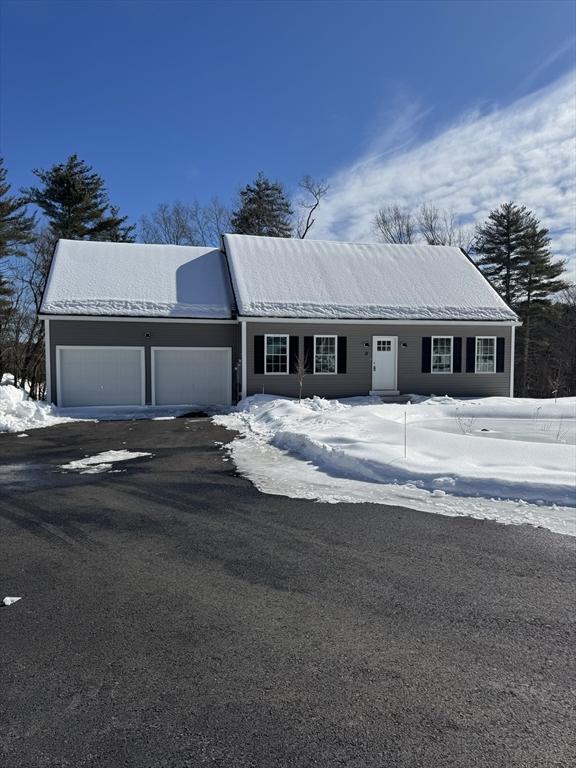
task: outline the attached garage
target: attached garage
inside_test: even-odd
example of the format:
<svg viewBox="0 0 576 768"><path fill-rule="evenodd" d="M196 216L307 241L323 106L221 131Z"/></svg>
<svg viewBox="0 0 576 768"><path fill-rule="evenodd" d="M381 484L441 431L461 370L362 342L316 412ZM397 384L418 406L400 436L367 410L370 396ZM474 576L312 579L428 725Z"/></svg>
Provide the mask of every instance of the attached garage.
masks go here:
<svg viewBox="0 0 576 768"><path fill-rule="evenodd" d="M177 405L200 404L205 405L230 404L232 400L232 351L230 347L211 348L207 347L152 347L151 352L152 386L152 404L157 405Z"/></svg>
<svg viewBox="0 0 576 768"><path fill-rule="evenodd" d="M143 405L145 401L145 356L144 347L56 346L57 378L59 384L58 405L62 407L91 406Z"/></svg>

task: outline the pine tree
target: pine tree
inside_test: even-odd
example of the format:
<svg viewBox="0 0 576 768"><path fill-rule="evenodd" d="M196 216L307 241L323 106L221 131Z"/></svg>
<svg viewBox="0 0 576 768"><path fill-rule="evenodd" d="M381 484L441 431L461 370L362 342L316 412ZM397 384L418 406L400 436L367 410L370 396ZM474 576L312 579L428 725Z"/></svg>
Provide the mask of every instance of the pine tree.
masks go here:
<svg viewBox="0 0 576 768"><path fill-rule="evenodd" d="M533 213L528 212L526 216L527 227L520 246L522 265L518 278L519 297L515 307L523 322L521 337L522 353L522 363L520 383L520 393L523 397L527 394L530 366L530 360L537 352L532 345L534 322L540 318L543 310L551 305L551 296L567 288L567 283L560 278L565 269L565 261L553 261L550 246L551 241L547 229L543 227Z"/></svg>
<svg viewBox="0 0 576 768"><path fill-rule="evenodd" d="M253 184L249 184L240 191L239 207L231 213L231 228L234 233L289 238L292 234L291 216L294 214L281 182L272 182L260 172Z"/></svg>
<svg viewBox="0 0 576 768"><path fill-rule="evenodd" d="M98 240L133 241L134 227L127 224L127 217L120 216L118 208L110 204L104 181L90 166L73 153L64 164L55 165L48 170L33 170L43 186L23 190L29 202L36 204L45 215L54 238Z"/></svg>
<svg viewBox="0 0 576 768"><path fill-rule="evenodd" d="M561 276L565 269L564 261L554 261L551 254L549 233L533 213L524 206L506 203L491 212L486 222L478 227L475 248L476 252L480 257L478 265L500 294L519 315L523 324L518 330L518 354L516 360L518 393L522 396L527 395L531 380L536 382L538 369L547 365L547 352L544 337L553 315L552 297L567 287ZM535 395L548 394L538 390Z"/></svg>
<svg viewBox="0 0 576 768"><path fill-rule="evenodd" d="M527 208L509 202L501 205L499 209L491 211L486 221L476 229L475 251L480 257L478 265L488 279L509 305L513 305L518 296L517 286L519 273L525 264L525 256L523 245L529 224Z"/></svg>
<svg viewBox="0 0 576 768"><path fill-rule="evenodd" d="M21 198L10 196L10 185L7 180L7 174L3 158L0 158L0 259L10 256L20 255L24 247L33 241L33 234L35 223L33 216L28 216L25 207L25 201Z"/></svg>

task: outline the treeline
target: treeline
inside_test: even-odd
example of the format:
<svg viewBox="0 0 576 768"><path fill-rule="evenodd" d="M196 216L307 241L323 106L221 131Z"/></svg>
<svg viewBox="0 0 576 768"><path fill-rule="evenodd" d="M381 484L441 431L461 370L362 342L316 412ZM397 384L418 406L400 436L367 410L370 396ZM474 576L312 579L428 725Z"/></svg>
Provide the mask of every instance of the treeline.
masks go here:
<svg viewBox="0 0 576 768"><path fill-rule="evenodd" d="M43 397L45 389L43 326L37 317L51 256L58 238L193 245L218 245L222 232L268 236L305 238L313 229L319 207L329 190L326 183L305 175L296 196L290 196L281 182L270 180L262 173L241 189L231 210L215 197L207 205L199 202L164 202L134 225L110 202L104 179L74 154L66 162L45 170L34 170L38 184L13 195L0 158L0 378L6 370L15 375L17 385L28 387L34 397ZM389 243L425 242L434 245L455 245L465 250L508 304L518 313L524 325L517 330L516 363L516 395L542 397L576 395L576 287L565 282L565 263L553 257L549 232L531 211L510 201L491 211L485 222L475 227L463 227L455 214L426 203L412 211L395 204L383 207L374 215L374 232L378 240Z"/></svg>
<svg viewBox="0 0 576 768"><path fill-rule="evenodd" d="M216 197L207 204L174 202L160 204L152 214L142 217L138 225L132 224L109 199L104 179L75 154L48 169L34 169L37 184L13 194L4 164L0 157L0 382L6 373L13 375L16 385L27 389L33 397L44 398L45 392L44 329L38 313L54 247L59 238L110 241L162 243L182 245L218 245L223 232L248 232L259 235L305 237L313 226L318 205L327 192L326 185L307 176L300 183L300 196L295 211L282 185L259 174L254 181L239 192L237 206L229 211Z"/></svg>
<svg viewBox="0 0 576 768"><path fill-rule="evenodd" d="M44 329L38 313L54 247L58 238L124 241L134 241L135 229L109 200L104 181L93 169L73 154L65 163L56 165L47 170L33 170L39 184L12 194L3 161L0 157L0 382L5 373L13 374L16 385L27 389L33 397L44 398L45 392Z"/></svg>
<svg viewBox="0 0 576 768"><path fill-rule="evenodd" d="M374 230L380 240L389 243L425 242L432 245L454 245L462 248L468 253L501 296L518 314L523 323L516 333L515 394L524 397L568 396L576 393L576 286L565 281L565 262L553 257L549 232L527 207L507 202L491 212L485 221L474 228L460 226L457 217L426 203L415 211L395 206L383 207L374 218Z"/></svg>

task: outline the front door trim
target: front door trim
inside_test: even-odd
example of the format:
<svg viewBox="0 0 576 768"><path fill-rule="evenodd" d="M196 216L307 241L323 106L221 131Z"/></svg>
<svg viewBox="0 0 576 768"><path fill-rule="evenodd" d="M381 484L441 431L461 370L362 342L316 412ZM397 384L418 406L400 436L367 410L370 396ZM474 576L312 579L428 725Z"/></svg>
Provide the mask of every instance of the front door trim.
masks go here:
<svg viewBox="0 0 576 768"><path fill-rule="evenodd" d="M372 339L372 392L397 393L398 355L398 336L382 335L374 335ZM392 386L381 387L381 382L378 382L377 359L378 352L377 348L379 340L385 342L389 341L391 345L393 357L393 365L394 365Z"/></svg>

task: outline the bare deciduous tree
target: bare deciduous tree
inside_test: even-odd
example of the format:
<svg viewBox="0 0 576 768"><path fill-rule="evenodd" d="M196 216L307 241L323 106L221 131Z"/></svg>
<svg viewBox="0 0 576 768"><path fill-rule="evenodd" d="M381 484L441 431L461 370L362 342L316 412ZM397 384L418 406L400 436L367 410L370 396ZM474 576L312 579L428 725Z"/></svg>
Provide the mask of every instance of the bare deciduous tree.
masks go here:
<svg viewBox="0 0 576 768"><path fill-rule="evenodd" d="M196 201L190 206L195 229L197 236L198 244L205 245L219 245L220 239L222 234L230 230L230 211L221 203L217 197L214 197L207 205L203 206Z"/></svg>
<svg viewBox="0 0 576 768"><path fill-rule="evenodd" d="M160 243L178 245L218 245L221 234L229 228L229 213L217 198L213 198L208 205L203 206L197 201L187 204L180 202L170 203L161 203L155 211L149 216L142 216L140 224L140 235L143 242L150 243Z"/></svg>
<svg viewBox="0 0 576 768"><path fill-rule="evenodd" d="M309 363L308 356L301 350L300 350L297 358L295 370L297 378L299 390L299 402L301 402L304 382L305 377L309 371Z"/></svg>
<svg viewBox="0 0 576 768"><path fill-rule="evenodd" d="M297 205L300 212L298 218L296 225L296 233L300 239L304 239L315 223L315 214L322 200L328 192L329 188L328 184L323 180L318 181L309 175L305 175L299 184L299 188L306 195L298 201Z"/></svg>
<svg viewBox="0 0 576 768"><path fill-rule="evenodd" d="M423 203L418 210L417 217L419 231L424 240L431 245L446 245L460 247L467 251L471 248L474 238L474 233L472 228L460 226L453 211L440 209L432 204Z"/></svg>
<svg viewBox="0 0 576 768"><path fill-rule="evenodd" d="M374 228L382 242L391 243L408 244L421 241L431 245L449 245L462 248L468 252L472 247L474 239L474 232L472 228L460 225L456 216L452 211L441 209L431 204L424 203L414 212L396 205L382 208L375 217Z"/></svg>
<svg viewBox="0 0 576 768"><path fill-rule="evenodd" d="M409 244L414 242L417 234L417 223L413 215L409 210L396 205L392 205L381 208L376 215L374 222L374 229L380 240L386 243L397 244Z"/></svg>
<svg viewBox="0 0 576 768"><path fill-rule="evenodd" d="M19 258L13 261L8 275L12 291L9 309L4 315L0 324L0 347L2 351L2 366L4 371L13 374L15 384L28 390L34 398L43 398L45 391L44 335L43 323L38 317L44 286L50 263L55 240L47 229L36 234L36 239Z"/></svg>
<svg viewBox="0 0 576 768"><path fill-rule="evenodd" d="M180 202L170 203L160 203L155 211L149 216L143 216L140 223L141 239L146 243L157 243L179 245L197 245L196 238L191 214L190 207Z"/></svg>

